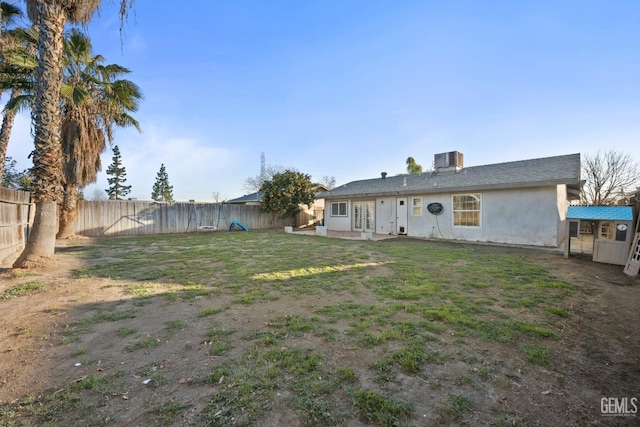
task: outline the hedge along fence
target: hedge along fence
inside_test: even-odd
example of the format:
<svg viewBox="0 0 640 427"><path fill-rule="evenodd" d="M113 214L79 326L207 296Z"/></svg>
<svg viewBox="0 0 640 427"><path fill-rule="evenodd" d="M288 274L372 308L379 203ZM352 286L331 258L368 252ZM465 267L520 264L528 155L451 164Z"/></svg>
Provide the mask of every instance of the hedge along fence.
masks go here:
<svg viewBox="0 0 640 427"><path fill-rule="evenodd" d="M30 193L6 188L0 186L0 266L10 266L23 250L30 230L30 224L32 224L34 213L33 206L30 201Z"/></svg>
<svg viewBox="0 0 640 427"><path fill-rule="evenodd" d="M260 206L206 203L163 203L144 201L79 201L77 211L76 234L90 237L113 236L166 234L194 232L201 227L216 227L220 230L228 229L232 221L239 221L250 229L267 229L282 228L286 225L284 220L278 219L275 215L262 212Z"/></svg>

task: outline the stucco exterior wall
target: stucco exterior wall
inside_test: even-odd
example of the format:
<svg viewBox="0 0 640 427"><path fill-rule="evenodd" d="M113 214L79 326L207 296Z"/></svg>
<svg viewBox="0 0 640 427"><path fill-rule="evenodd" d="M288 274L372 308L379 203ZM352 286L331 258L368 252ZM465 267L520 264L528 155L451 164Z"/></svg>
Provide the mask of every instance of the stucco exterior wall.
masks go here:
<svg viewBox="0 0 640 427"><path fill-rule="evenodd" d="M413 216L409 213L408 235L420 237L530 245L556 247L558 243L559 218L558 191L556 186L541 188L487 191L481 192L481 227L457 227L453 225L452 193L422 196L423 213L419 216ZM440 202L444 208L443 214L437 216L429 213L426 208L431 202ZM409 203L411 207L411 197Z"/></svg>
<svg viewBox="0 0 640 427"><path fill-rule="evenodd" d="M565 215L568 204L565 185L552 186L526 189L496 190L477 192L481 194L481 227L457 227L453 225L452 195L461 193L447 193L401 196L407 200L407 235L415 237L502 243L558 247L564 239ZM380 197L357 200L375 200L376 212L376 233L385 234L396 231L397 197ZM325 212L325 224L329 230L344 231L352 231L352 207L349 199L347 217L334 217L330 216L331 202L338 200L327 200ZM436 201L444 205L443 213L437 216L428 212L427 205ZM416 197L421 199L421 213L417 216L413 211L413 201Z"/></svg>
<svg viewBox="0 0 640 427"><path fill-rule="evenodd" d="M352 209L350 200L342 199L338 199L334 200L325 200L324 224L328 230L341 231L351 231L351 223ZM331 206L333 202L347 202L347 216L331 216Z"/></svg>

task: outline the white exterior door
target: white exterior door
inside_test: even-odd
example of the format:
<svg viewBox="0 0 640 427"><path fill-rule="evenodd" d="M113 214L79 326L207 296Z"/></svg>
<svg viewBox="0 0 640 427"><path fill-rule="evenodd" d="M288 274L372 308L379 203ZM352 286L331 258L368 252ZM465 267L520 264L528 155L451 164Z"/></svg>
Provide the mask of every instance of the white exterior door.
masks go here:
<svg viewBox="0 0 640 427"><path fill-rule="evenodd" d="M353 227L354 231L375 232L375 201L353 201Z"/></svg>
<svg viewBox="0 0 640 427"><path fill-rule="evenodd" d="M397 206L396 209L396 234L407 234L408 210L407 202L407 198L397 198L396 201Z"/></svg>

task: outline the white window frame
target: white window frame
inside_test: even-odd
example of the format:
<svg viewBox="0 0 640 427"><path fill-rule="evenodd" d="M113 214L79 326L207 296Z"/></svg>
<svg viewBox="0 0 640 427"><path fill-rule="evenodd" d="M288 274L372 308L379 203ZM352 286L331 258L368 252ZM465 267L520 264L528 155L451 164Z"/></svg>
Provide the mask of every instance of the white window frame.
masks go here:
<svg viewBox="0 0 640 427"><path fill-rule="evenodd" d="M598 240L615 240L615 230L616 224L612 221L601 221L598 226Z"/></svg>
<svg viewBox="0 0 640 427"><path fill-rule="evenodd" d="M451 198L452 208L452 226L455 228L481 228L482 224L482 193L461 193L459 194L452 194ZM478 207L477 209L471 209L457 208L456 198L461 196L470 196L477 199ZM477 224L456 224L456 213L473 213L477 211Z"/></svg>
<svg viewBox="0 0 640 427"><path fill-rule="evenodd" d="M411 200L411 205L412 209L411 210L412 216L422 216L422 197L412 197Z"/></svg>
<svg viewBox="0 0 640 427"><path fill-rule="evenodd" d="M347 201L340 201L338 202L331 202L330 211L330 216L333 217L347 217L348 215L348 205ZM337 212L335 215L334 212L334 205L337 205ZM344 205L344 213L341 213L341 205Z"/></svg>

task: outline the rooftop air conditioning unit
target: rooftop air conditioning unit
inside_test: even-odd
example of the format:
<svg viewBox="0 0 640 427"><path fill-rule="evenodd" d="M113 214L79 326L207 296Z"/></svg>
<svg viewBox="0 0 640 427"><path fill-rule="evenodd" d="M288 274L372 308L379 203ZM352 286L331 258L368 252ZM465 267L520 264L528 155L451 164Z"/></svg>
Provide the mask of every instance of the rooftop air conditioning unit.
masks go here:
<svg viewBox="0 0 640 427"><path fill-rule="evenodd" d="M436 168L450 168L448 167L463 168L463 153L456 151L451 152L443 153L435 155L434 162Z"/></svg>

